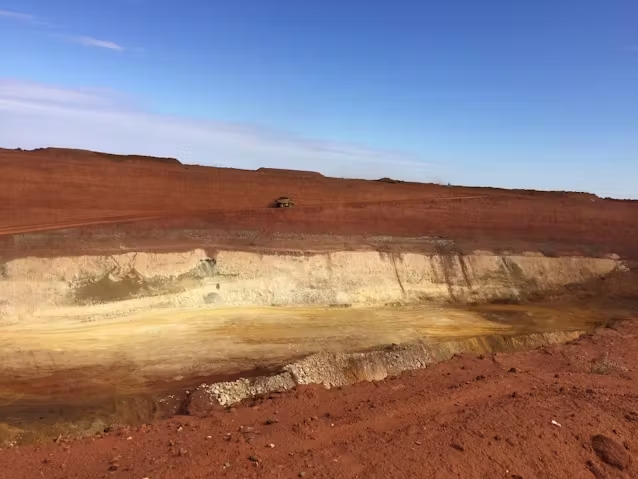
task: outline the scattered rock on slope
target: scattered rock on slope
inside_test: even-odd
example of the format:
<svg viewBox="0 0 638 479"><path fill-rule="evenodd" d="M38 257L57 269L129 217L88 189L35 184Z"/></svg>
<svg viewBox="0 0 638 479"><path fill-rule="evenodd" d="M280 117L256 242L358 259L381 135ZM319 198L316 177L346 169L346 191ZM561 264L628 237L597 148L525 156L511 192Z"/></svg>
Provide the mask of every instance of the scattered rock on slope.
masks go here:
<svg viewBox="0 0 638 479"><path fill-rule="evenodd" d="M630 458L627 452L623 446L609 437L600 434L592 437L591 441L593 449L601 460L610 465L622 470L626 469L629 463Z"/></svg>

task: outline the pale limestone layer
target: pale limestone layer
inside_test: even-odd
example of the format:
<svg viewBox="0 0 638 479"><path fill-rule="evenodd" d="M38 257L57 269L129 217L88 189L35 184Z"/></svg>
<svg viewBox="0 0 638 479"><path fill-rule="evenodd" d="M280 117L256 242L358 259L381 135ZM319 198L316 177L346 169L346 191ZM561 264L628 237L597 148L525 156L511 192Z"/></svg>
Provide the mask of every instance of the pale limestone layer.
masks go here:
<svg viewBox="0 0 638 479"><path fill-rule="evenodd" d="M507 324L492 321L478 313L452 307L448 303L514 300L551 291L566 285L591 281L626 267L614 258L548 257L532 255L496 255L482 252L469 255L384 254L373 252L346 252L305 255L263 255L245 252L220 251L211 259L203 249L179 254L132 253L123 255L17 259L0 265L0 374L40 375L82 367L119 367L139 378L159 375L168 377L218 373L284 364L292 359L323 352L342 353L372 349L382 345L515 333L519 319ZM582 325L560 322L560 317L535 309L533 323L542 330L573 329ZM592 322L581 312L577 313L583 324ZM573 323L573 314L564 314Z"/></svg>
<svg viewBox="0 0 638 479"><path fill-rule="evenodd" d="M566 285L586 282L625 268L622 262L612 257L602 258L568 257L552 258L528 254L514 255L498 255L479 252L469 255L388 254L372 252L343 252L308 255L263 255L246 252L221 251L212 259L202 249L184 253L130 253L122 255L16 259L0 266L0 322L12 323L41 318L75 318L89 320L118 317L167 308L212 308L233 306L304 305L331 305L340 304L372 306L397 303L484 302L498 300L514 300L556 289Z"/></svg>

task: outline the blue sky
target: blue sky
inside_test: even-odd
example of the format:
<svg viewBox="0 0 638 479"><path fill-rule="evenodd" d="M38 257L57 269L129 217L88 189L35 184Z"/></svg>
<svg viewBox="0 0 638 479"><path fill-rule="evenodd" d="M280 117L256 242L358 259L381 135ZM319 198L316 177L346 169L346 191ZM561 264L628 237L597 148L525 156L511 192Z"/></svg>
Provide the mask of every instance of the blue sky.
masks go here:
<svg viewBox="0 0 638 479"><path fill-rule="evenodd" d="M510 0L390 1L195 0L0 0L0 146L27 148L52 145L180 157L185 162L243 167L273 166L315 169L334 176L390 176L445 183L594 191L603 196L638 197L638 3L633 0L603 0L514 2Z"/></svg>

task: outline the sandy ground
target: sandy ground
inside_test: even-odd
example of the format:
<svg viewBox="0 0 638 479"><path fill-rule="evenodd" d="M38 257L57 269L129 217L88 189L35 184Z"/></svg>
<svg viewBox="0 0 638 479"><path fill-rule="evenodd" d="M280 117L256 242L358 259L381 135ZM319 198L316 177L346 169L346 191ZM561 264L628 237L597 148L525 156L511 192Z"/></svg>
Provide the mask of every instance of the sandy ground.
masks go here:
<svg viewBox="0 0 638 479"><path fill-rule="evenodd" d="M282 365L294 359L319 352L335 353L367 350L392 344L408 344L421 341L435 342L496 334L500 335L587 329L609 318L609 310L577 305L565 306L559 310L556 305L489 305L464 309L423 305L390 308L246 307L202 309L188 308L154 311L94 322L81 322L72 317L26 322L3 326L0 341L1 399L10 389L5 380L14 375L36 378L60 370L101 366L105 364L128 364L139 377L193 375L207 373L214 374ZM629 317L629 310L618 310L615 317Z"/></svg>
<svg viewBox="0 0 638 479"><path fill-rule="evenodd" d="M333 352L359 351L396 343L407 343L424 340L455 339L493 334L513 334L528 330L583 329L596 322L596 314L576 310L560 324L535 324L533 317L510 324L487 320L477 313L447 308L332 308L264 308L173 309L166 312L154 311L105 321L82 323L74 319L24 323L3 327L0 342L0 401L13 389L5 381L17 375L36 378L58 371L79 368L95 368L103 364L128 364L131 375L142 382L149 377L165 377L216 374L283 365L294 359L322 351ZM543 314L541 309L537 314L542 322ZM114 378L114 389L120 378ZM29 369L28 364L38 365Z"/></svg>
<svg viewBox="0 0 638 479"><path fill-rule="evenodd" d="M525 353L499 354L486 357L467 355L382 382L365 383L337 390L325 390L320 387L301 387L289 393L275 395L200 418L179 417L134 429L122 429L77 442L60 441L45 446L4 449L0 454L0 477L19 479L108 477L149 479L226 477L233 478L407 478L638 478L636 459L638 448L638 398L636 391L638 352L635 347L638 323L629 321L568 344Z"/></svg>

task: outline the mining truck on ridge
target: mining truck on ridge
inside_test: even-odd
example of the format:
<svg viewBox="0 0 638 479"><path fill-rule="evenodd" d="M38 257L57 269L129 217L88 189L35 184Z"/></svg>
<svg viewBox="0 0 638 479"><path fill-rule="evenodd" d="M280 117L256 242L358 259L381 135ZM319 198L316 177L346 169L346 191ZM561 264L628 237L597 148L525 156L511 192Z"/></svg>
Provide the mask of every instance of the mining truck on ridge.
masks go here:
<svg viewBox="0 0 638 479"><path fill-rule="evenodd" d="M280 208L290 208L290 207L294 206L294 202L291 198L287 197L279 197L279 198L275 200L274 205L275 207Z"/></svg>

